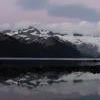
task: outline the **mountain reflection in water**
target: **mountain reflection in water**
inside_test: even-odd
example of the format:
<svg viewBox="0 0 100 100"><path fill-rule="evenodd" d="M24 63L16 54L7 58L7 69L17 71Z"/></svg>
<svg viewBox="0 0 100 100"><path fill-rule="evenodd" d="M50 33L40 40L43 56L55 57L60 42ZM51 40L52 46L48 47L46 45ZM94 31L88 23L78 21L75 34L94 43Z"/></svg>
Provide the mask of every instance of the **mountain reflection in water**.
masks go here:
<svg viewBox="0 0 100 100"><path fill-rule="evenodd" d="M50 100L100 100L100 74L95 74L88 72L78 72L66 73L68 72L60 73L54 72L36 73L29 72L25 74L20 74L19 76L11 78L10 77L5 79L1 78L0 87L0 99L5 100L9 100L7 99L14 100Z"/></svg>
<svg viewBox="0 0 100 100"><path fill-rule="evenodd" d="M26 63L10 62L6 62L0 63L0 100L100 100L100 62L79 62L69 61L71 62L67 62L67 64L57 65L49 65L42 63L45 65L34 65L31 63Z"/></svg>

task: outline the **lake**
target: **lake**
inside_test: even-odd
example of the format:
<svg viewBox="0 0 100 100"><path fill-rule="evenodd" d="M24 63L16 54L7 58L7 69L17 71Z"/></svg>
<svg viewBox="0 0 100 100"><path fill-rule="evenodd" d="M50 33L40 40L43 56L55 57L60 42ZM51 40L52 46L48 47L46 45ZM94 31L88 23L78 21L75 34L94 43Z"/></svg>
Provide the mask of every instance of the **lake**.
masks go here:
<svg viewBox="0 0 100 100"><path fill-rule="evenodd" d="M9 77L4 79L3 76L1 77L0 86L0 99L3 100L100 100L100 75L99 73L95 74L97 73L94 74L90 72L72 72L70 73L66 72L62 73L64 72L59 73L55 72L50 72L38 73L26 72L28 73L17 75L19 76L13 77Z"/></svg>

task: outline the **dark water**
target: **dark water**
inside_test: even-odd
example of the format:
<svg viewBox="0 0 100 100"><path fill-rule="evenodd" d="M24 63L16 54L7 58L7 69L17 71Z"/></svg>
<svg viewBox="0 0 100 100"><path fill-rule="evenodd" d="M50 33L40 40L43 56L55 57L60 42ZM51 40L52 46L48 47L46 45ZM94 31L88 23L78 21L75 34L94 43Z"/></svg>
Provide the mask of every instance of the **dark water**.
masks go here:
<svg viewBox="0 0 100 100"><path fill-rule="evenodd" d="M0 68L0 100L100 100L100 62L77 62L78 63L74 62L70 61L72 62L66 62L68 63L55 66L57 65L49 65L45 64L42 66L41 64L32 66L34 65L33 64L21 63L15 62L12 64L8 62L5 65L5 62L1 63Z"/></svg>
<svg viewBox="0 0 100 100"><path fill-rule="evenodd" d="M0 100L100 100L100 74L95 74L88 72L74 72L70 73L64 72L59 73L55 72L50 72L38 73L26 72L28 73L17 75L19 76L13 77L9 77L5 78L1 77L0 82Z"/></svg>

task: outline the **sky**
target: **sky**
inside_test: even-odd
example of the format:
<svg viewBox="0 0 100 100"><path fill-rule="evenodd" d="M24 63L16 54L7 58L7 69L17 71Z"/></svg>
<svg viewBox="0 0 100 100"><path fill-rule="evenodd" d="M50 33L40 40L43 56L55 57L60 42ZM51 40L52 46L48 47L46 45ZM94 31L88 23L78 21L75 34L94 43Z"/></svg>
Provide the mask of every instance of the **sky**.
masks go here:
<svg viewBox="0 0 100 100"><path fill-rule="evenodd" d="M83 29L86 31L87 29L89 33L90 32L93 31L95 34L95 31L100 31L100 0L0 0L0 28L8 28L10 23L10 25L15 23L19 24L20 23L37 23L48 24L49 27L54 28L61 28L58 30L62 30L67 31L65 30L66 28L68 32L69 31L71 30L69 29L73 29L77 31L77 28Z"/></svg>

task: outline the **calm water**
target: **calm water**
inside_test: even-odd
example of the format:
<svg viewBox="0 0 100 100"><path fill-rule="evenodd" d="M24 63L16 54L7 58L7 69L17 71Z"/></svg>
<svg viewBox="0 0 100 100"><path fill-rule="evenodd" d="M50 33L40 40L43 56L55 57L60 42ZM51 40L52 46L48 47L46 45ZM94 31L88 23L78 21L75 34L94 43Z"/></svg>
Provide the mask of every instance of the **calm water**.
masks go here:
<svg viewBox="0 0 100 100"><path fill-rule="evenodd" d="M49 72L45 73L41 73L43 74L37 73L29 73L17 76L18 77L12 78L6 78L4 81L2 77L1 79L0 86L0 100L100 100L100 74L93 74L89 72L83 73L85 72L81 72L65 73L60 73Z"/></svg>

